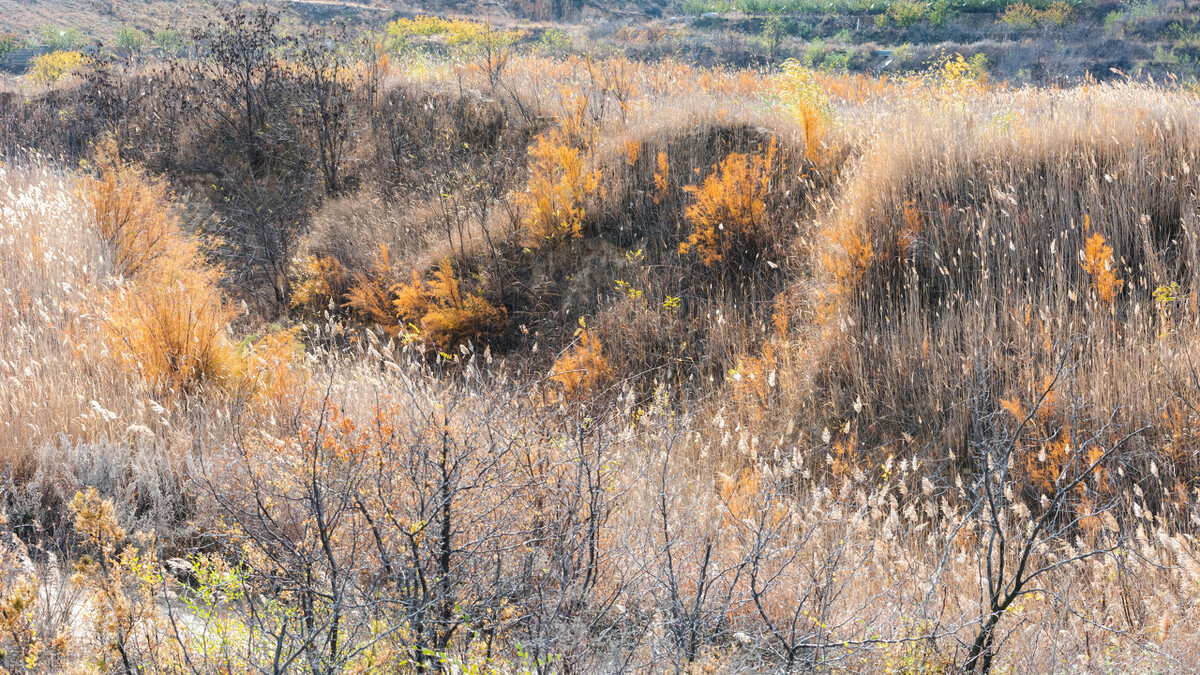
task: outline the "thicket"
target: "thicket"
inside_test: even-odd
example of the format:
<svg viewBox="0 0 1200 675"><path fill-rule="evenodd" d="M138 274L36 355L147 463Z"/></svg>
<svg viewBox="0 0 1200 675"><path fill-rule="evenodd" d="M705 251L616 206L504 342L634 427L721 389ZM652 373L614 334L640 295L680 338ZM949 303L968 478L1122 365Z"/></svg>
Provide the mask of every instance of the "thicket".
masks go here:
<svg viewBox="0 0 1200 675"><path fill-rule="evenodd" d="M421 18L392 26L398 49L322 32L286 33L271 13L233 10L191 36L195 51L166 68L130 72L101 61L77 82L2 108L12 164L0 167L0 302L3 484L0 517L0 667L26 671L80 668L100 672L322 672L865 671L899 673L1141 669L1186 672L1196 653L1196 381L1190 344L1195 332L1195 96L1183 91L1129 84L1018 92L993 85L960 56L917 76L887 80L820 72L791 61L778 74L515 52L484 25ZM412 45L461 37L483 43L431 60ZM19 146L61 154L71 173L14 151Z"/></svg>

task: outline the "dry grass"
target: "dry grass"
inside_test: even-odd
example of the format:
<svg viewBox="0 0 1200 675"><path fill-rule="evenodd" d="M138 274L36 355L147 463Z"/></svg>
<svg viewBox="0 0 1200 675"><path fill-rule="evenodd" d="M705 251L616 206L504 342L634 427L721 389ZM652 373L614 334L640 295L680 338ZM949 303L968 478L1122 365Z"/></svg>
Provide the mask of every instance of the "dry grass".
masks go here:
<svg viewBox="0 0 1200 675"><path fill-rule="evenodd" d="M833 672L946 673L964 665L986 619L998 617L995 672L1188 672L1197 658L1197 393L1192 347L1196 334L1196 99L1185 93L1131 84L1050 91L988 89L950 60L929 76L889 82L801 73L789 85L756 73L659 63L519 57L498 73L468 58L453 65L465 86L487 87L504 105L398 93L395 106L435 111L413 124L444 125L442 138L492 137L485 153L442 145L361 193L327 202L297 259L293 303L306 314L309 356L299 354L300 330L237 337L230 298L180 221L165 185L112 157L90 178L27 162L0 169L2 433L9 526L32 546L26 570L0 574L1 641L24 656L40 639L48 668L189 661L202 672L227 672L279 649L335 672L418 672L432 658L482 672ZM108 607L108 621L73 621L27 599L66 582L52 574L44 537L29 523L70 502L75 521L47 524L80 559L77 606ZM997 559L1014 570L1027 540L1038 576L997 613L989 609ZM422 187L401 210L395 190L441 157L461 158L469 178ZM530 144L529 165L483 162L522 144L490 132L512 123ZM190 555L192 587L161 573L157 560ZM51 644L52 630L68 624L74 641ZM476 183L507 172L517 177L482 190Z"/></svg>
<svg viewBox="0 0 1200 675"><path fill-rule="evenodd" d="M146 414L136 379L101 355L102 320L94 312L103 302L103 286L111 272L101 236L90 224L86 207L76 197L72 177L36 164L25 166L18 164L3 168L4 190L0 192L3 214L4 245L2 270L6 299L2 316L4 379L4 462L17 476L32 470L33 448L56 443L61 433L81 443L102 438L130 438L129 425L143 422Z"/></svg>
<svg viewBox="0 0 1200 675"><path fill-rule="evenodd" d="M1191 168L1197 159L1188 114L1190 98L1137 87L1106 87L1095 91L1035 92L981 99L969 110L915 108L869 147L830 217L825 218L814 254L816 274L811 332L831 365L824 394L840 410L858 397L900 424L875 425L871 445L886 445L903 434L962 456L965 449L953 434L967 421L948 410L957 382L987 367L997 399L1033 386L1051 372L1060 352L1076 336L1089 335L1082 386L1101 409L1120 409L1130 425L1140 420L1162 431L1160 412L1191 397L1176 385L1189 369L1182 334L1164 335L1158 310L1167 311L1182 331L1192 310L1177 299L1167 310L1153 299L1156 288L1193 279ZM996 123L997 108L1013 121ZM1191 464L1179 467L1181 475L1191 475Z"/></svg>

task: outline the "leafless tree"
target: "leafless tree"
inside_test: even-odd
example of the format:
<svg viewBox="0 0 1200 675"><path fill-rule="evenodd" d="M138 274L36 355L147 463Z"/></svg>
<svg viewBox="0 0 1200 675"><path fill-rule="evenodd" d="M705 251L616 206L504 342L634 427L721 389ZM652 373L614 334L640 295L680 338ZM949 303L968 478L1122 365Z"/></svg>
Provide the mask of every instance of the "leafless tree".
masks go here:
<svg viewBox="0 0 1200 675"><path fill-rule="evenodd" d="M1065 571L1089 559L1109 555L1124 544L1112 513L1120 506L1118 493L1105 491L1096 482L1101 472L1121 459L1131 441L1146 430L1146 426L1123 433L1117 425L1118 409L1097 420L1092 409L1071 387L1080 340L1073 340L1064 351L1055 375L1040 389L1029 411L1014 421L1012 411L999 408L988 392L990 370L984 362L976 364L977 379L971 404L974 410L970 446L975 475L956 489L960 501L968 507L968 527L978 538L978 561L981 584L981 610L976 634L961 669L969 673L990 673L998 648L998 630L1007 609L1022 596L1040 593L1065 603L1049 582L1055 573ZM1050 481L1023 489L1014 473L1018 453L1054 443L1062 443L1063 456L1049 458ZM1112 522L1101 537L1087 539L1078 536L1086 522ZM1035 425L1037 419L1044 418L1052 396L1059 401L1061 420ZM1072 541L1078 545L1065 555L1054 555L1057 548ZM1027 506L1026 497L1034 497L1036 502Z"/></svg>
<svg viewBox="0 0 1200 675"><path fill-rule="evenodd" d="M298 37L296 47L296 54L299 65L298 78L302 123L316 150L317 162L328 195L335 195L343 190L345 178L343 171L358 84L352 67L355 55L351 51L355 43L345 25L338 23L328 27L311 28ZM366 70L368 78L374 76L374 71Z"/></svg>

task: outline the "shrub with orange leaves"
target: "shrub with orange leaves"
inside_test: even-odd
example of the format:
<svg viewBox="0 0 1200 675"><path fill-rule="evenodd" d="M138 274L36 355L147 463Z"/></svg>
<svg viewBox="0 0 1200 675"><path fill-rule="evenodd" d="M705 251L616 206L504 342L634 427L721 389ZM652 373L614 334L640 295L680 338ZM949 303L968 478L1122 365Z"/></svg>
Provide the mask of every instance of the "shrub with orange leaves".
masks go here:
<svg viewBox="0 0 1200 675"><path fill-rule="evenodd" d="M1033 411L1032 421L1043 422L1053 417L1059 410L1060 405L1058 383L1054 375L1047 375L1042 379L1040 386L1036 387L1032 397L1031 407ZM1014 396L1007 398L1000 398L1000 407L1010 414L1017 424L1027 421L1028 412L1021 402L1020 397Z"/></svg>
<svg viewBox="0 0 1200 675"><path fill-rule="evenodd" d="M165 638L167 627L157 604L157 592L165 582L162 566L153 545L137 545L120 525L114 505L93 487L75 494L67 507L86 554L78 558L71 582L85 595L87 604L94 609L89 628L95 647L92 668L101 672L110 668L132 672L137 664L175 661L180 657L178 643Z"/></svg>
<svg viewBox="0 0 1200 675"><path fill-rule="evenodd" d="M508 324L505 308L497 308L480 295L462 292L459 281L449 259L444 259L430 281L425 281L415 270L411 282L398 284L392 290L394 298L392 305L398 318L414 337L445 352L470 340L483 341L504 333Z"/></svg>
<svg viewBox="0 0 1200 675"><path fill-rule="evenodd" d="M841 477L848 477L860 468L860 454L857 431L852 431L849 435L834 441L832 451L826 458L833 475Z"/></svg>
<svg viewBox="0 0 1200 675"><path fill-rule="evenodd" d="M304 352L303 346L299 338L299 326L269 333L250 344L239 355L241 363L238 385L242 392L265 401L289 401L302 392L302 388L307 381L306 373L301 366Z"/></svg>
<svg viewBox="0 0 1200 675"><path fill-rule="evenodd" d="M627 165L631 167L636 165L641 151L641 142L636 140L627 140L624 144Z"/></svg>
<svg viewBox="0 0 1200 675"><path fill-rule="evenodd" d="M109 251L115 271L126 277L136 277L154 266L165 268L178 268L180 264L189 265L199 256L195 242L185 237L169 207L172 195L164 182L147 178L139 167L122 163L115 141L110 139L98 144L96 162L100 175L82 179L80 183L80 197L91 210Z"/></svg>
<svg viewBox="0 0 1200 675"><path fill-rule="evenodd" d="M912 200L910 200L904 204L903 212L904 226L899 232L897 240L898 253L903 254L909 250L916 242L921 232L923 219L920 211Z"/></svg>
<svg viewBox="0 0 1200 675"><path fill-rule="evenodd" d="M786 339L789 335L793 323L793 319L805 305L805 298L798 288L793 287L785 290L778 294L772 301L771 323L775 331L775 336Z"/></svg>
<svg viewBox="0 0 1200 675"><path fill-rule="evenodd" d="M597 392L612 379L613 371L602 352L602 346L600 340L589 333L581 318L580 327L577 331L578 342L559 357L550 371L550 380L562 386L565 395L570 399L574 399Z"/></svg>
<svg viewBox="0 0 1200 675"><path fill-rule="evenodd" d="M632 106L632 102L639 94L635 81L638 68L638 64L625 58L621 57L606 60L603 64L605 90L617 101L623 122L627 121Z"/></svg>
<svg viewBox="0 0 1200 675"><path fill-rule="evenodd" d="M17 663L43 665L49 661L45 642L40 637L38 631L38 606L43 600L44 590L35 575L27 573L23 568L17 552L7 545L0 548L0 669ZM7 524L4 516L0 515L0 527ZM3 672L20 672L14 668ZM4 535L12 536L5 527Z"/></svg>
<svg viewBox="0 0 1200 675"><path fill-rule="evenodd" d="M1031 450L1026 450L1025 468L1031 484L1038 489L1044 492L1053 492L1063 470L1071 459L1071 454L1074 450L1071 444L1071 434L1064 430L1060 437L1043 445L1035 452Z"/></svg>
<svg viewBox="0 0 1200 675"><path fill-rule="evenodd" d="M1052 375L1046 375L1033 390L1028 407L1016 396L1000 399L1000 407L1010 415L1014 424L1026 423L1037 431L1030 436L1041 439L1030 443L1018 442L1017 447L1024 471L1025 483L1044 493L1053 493L1060 484L1064 471L1078 473L1088 466L1099 463L1105 456L1103 448L1095 444L1086 447L1086 451L1073 445L1073 436L1060 389L1061 383ZM1101 494L1109 489L1105 468L1098 466L1092 473L1091 486ZM1086 515L1089 485L1081 482L1075 489L1084 508L1079 515Z"/></svg>
<svg viewBox="0 0 1200 675"><path fill-rule="evenodd" d="M695 253L706 266L713 267L723 263L728 265L754 260L770 240L763 221L777 154L777 144L773 137L765 152L757 155L730 153L700 185L687 186L684 190L692 195L693 203L686 209L686 216L695 229L679 247L680 254Z"/></svg>
<svg viewBox="0 0 1200 675"><path fill-rule="evenodd" d="M570 87L563 86L559 91L559 95L561 110L554 115L558 126L554 135L564 144L586 147L593 145L595 139L596 125L589 112L591 98L586 92ZM593 66L589 62L587 66L588 71L593 71Z"/></svg>
<svg viewBox="0 0 1200 675"><path fill-rule="evenodd" d="M670 183L670 172L669 161L667 153L661 151L657 153L656 162L657 169L653 177L655 189L654 200L656 204L669 195Z"/></svg>
<svg viewBox="0 0 1200 675"><path fill-rule="evenodd" d="M530 151L532 160L527 190L519 201L529 210L525 222L534 245L581 237L588 199L600 192L600 171L587 169L588 159L580 148L571 145L557 135L541 135Z"/></svg>
<svg viewBox="0 0 1200 675"><path fill-rule="evenodd" d="M176 391L188 391L207 379L221 384L230 383L240 370L239 352L226 333L232 314L218 285L220 271L204 265L197 243L183 234L176 216L170 211L170 194L163 183L146 177L137 166L122 164L112 140L98 147L99 176L81 182L81 198L91 207L117 272L126 278L126 285L111 293L107 336L127 365L139 371L150 381Z"/></svg>
<svg viewBox="0 0 1200 675"><path fill-rule="evenodd" d="M716 478L716 485L718 493L727 510L724 523L729 526L735 526L751 516L758 504L763 488L761 474L753 467L746 467L738 476L736 480L731 476L718 472Z"/></svg>
<svg viewBox="0 0 1200 675"><path fill-rule="evenodd" d="M393 272L389 257L388 247L381 243L375 256L371 273L356 273L346 294L343 306L354 310L360 320L365 323L378 325L388 334L394 337L400 334L403 329L398 320L393 306L392 285Z"/></svg>
<svg viewBox="0 0 1200 675"><path fill-rule="evenodd" d="M1113 269L1113 251L1101 234L1097 232L1092 234L1086 242L1082 257L1081 264L1091 278L1098 296L1103 302L1110 305L1114 303L1117 295L1123 285L1123 280L1117 278ZM1085 217L1085 227L1087 222Z"/></svg>
<svg viewBox="0 0 1200 675"><path fill-rule="evenodd" d="M292 285L293 291L291 301L293 308L306 308L311 311L317 312L327 307L329 303L340 297L346 290L346 276L337 258L306 256L296 262L296 278Z"/></svg>
<svg viewBox="0 0 1200 675"><path fill-rule="evenodd" d="M164 271L153 278L139 280L112 296L107 332L111 343L118 347L127 365L139 371L150 381L175 391L190 391L204 381L226 384L232 382L240 370L239 353L225 331L232 315L216 283L215 273L186 268L170 273Z"/></svg>
<svg viewBox="0 0 1200 675"><path fill-rule="evenodd" d="M137 281L119 290L111 297L106 332L109 342L116 347L126 365L163 389L178 393L192 392L204 382L249 398L283 400L305 382L304 371L297 367L303 352L295 329L275 331L241 348L230 337L229 326L233 313L218 286L218 273L213 270L192 268Z"/></svg>

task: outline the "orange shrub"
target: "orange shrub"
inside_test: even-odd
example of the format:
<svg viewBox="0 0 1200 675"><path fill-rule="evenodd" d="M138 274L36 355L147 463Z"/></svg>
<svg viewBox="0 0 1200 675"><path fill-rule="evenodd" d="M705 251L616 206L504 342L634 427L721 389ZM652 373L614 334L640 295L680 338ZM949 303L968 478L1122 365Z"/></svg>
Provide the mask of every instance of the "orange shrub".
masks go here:
<svg viewBox="0 0 1200 675"><path fill-rule="evenodd" d="M866 274L875 258L875 249L869 238L852 226L828 227L823 233L833 245L833 250L821 253L821 266L831 275L834 282L833 293L838 294L851 293Z"/></svg>
<svg viewBox="0 0 1200 675"><path fill-rule="evenodd" d="M107 332L111 342L118 347L126 364L142 373L147 380L176 391L190 391L205 380L223 384L231 383L240 370L239 352L225 331L232 314L216 284L216 273L193 268L159 271L155 276L138 280L116 292L112 299Z"/></svg>
<svg viewBox="0 0 1200 675"><path fill-rule="evenodd" d="M579 341L559 357L550 372L550 379L563 387L566 397L573 399L589 394L594 394L611 380L613 372L607 360L603 355L600 341L586 330L581 319L581 327L577 332Z"/></svg>
<svg viewBox="0 0 1200 675"><path fill-rule="evenodd" d="M654 202L658 203L669 195L670 183L670 172L669 161L667 153L661 151L657 153L656 162L657 170L654 174L653 178L655 187Z"/></svg>
<svg viewBox="0 0 1200 675"><path fill-rule="evenodd" d="M626 140L624 146L626 157L626 164L631 167L635 166L640 155L641 149L641 142L636 140Z"/></svg>
<svg viewBox="0 0 1200 675"><path fill-rule="evenodd" d="M336 258L326 257L305 256L298 261L296 279L292 286L293 290L291 303L294 308L307 308L312 311L318 312L328 307L330 302L339 297L345 292L346 278L340 264Z"/></svg>
<svg viewBox="0 0 1200 675"><path fill-rule="evenodd" d="M1113 269L1113 251L1100 233L1094 233L1087 239L1081 263L1085 270L1091 277L1098 296L1104 303L1113 304L1124 282L1117 278ZM1085 227L1087 222L1085 218Z"/></svg>
<svg viewBox="0 0 1200 675"><path fill-rule="evenodd" d="M763 487L762 482L762 476L755 467L747 467L735 478L719 471L716 476L716 484L717 492L727 511L722 523L727 526L736 527L743 523L745 519L752 517L761 497Z"/></svg>
<svg viewBox="0 0 1200 675"><path fill-rule="evenodd" d="M108 249L116 272L126 277L134 277L147 272L150 267L158 265L167 268L194 265L199 255L195 243L183 235L176 219L169 209L172 194L163 182L147 178L138 166L122 164L115 142L110 139L98 145L96 162L100 170L98 176L81 180L80 196L91 209Z"/></svg>
<svg viewBox="0 0 1200 675"><path fill-rule="evenodd" d="M1035 451L1027 449L1024 451L1025 461L1025 468L1030 484L1042 491L1053 493L1060 476L1065 468L1072 460L1072 454L1075 450L1072 446L1072 439L1069 430L1064 430L1058 439L1049 441Z"/></svg>
<svg viewBox="0 0 1200 675"><path fill-rule="evenodd" d="M237 384L242 392L267 400L285 401L299 392L307 381L306 372L301 367L304 351L298 336L299 327L269 333L251 344L240 355L239 378Z"/></svg>
<svg viewBox="0 0 1200 675"><path fill-rule="evenodd" d="M542 135L530 151L532 160L527 192L519 199L529 211L526 221L526 225L535 245L582 236L587 200L599 192L600 170L587 170L588 159L579 148L572 146L557 136L549 137Z"/></svg>
<svg viewBox="0 0 1200 675"><path fill-rule="evenodd" d="M620 110L622 121L627 121L633 102L639 94L635 79L639 64L622 57L607 60L603 63L605 90L616 100Z"/></svg>
<svg viewBox="0 0 1200 675"><path fill-rule="evenodd" d="M559 91L561 111L555 114L555 118L558 125L557 134L564 144L590 146L595 138L595 124L589 114L591 99L586 93L564 86ZM589 64L586 70L593 71L593 67ZM595 76L594 72L590 72L591 77Z"/></svg>
<svg viewBox="0 0 1200 675"><path fill-rule="evenodd" d="M706 179L701 186L689 186L684 189L693 196L693 203L686 209L686 215L694 228L693 233L679 247L680 254L694 253L699 256L705 265L715 266L722 262L731 263L734 256L751 261L767 239L763 221L777 149L773 138L764 154L749 156L739 153L731 153Z"/></svg>
<svg viewBox="0 0 1200 675"><path fill-rule="evenodd" d="M343 307L353 308L362 322L376 324L393 337L399 335L404 328L399 324L393 303L391 282L392 272L388 249L385 244L380 244L374 262L373 270L368 274L356 273L348 291Z"/></svg>
<svg viewBox="0 0 1200 675"><path fill-rule="evenodd" d="M204 382L254 395L266 388L278 389L280 381L300 350L292 333L270 336L245 352L230 339L229 325L234 315L219 287L221 271L205 264L197 242L184 234L170 206L170 193L162 183L145 176L138 167L122 163L111 140L98 149L99 176L82 180L80 197L91 208L116 270L126 281L109 294L105 335L122 362L152 383L176 392L190 392Z"/></svg>
<svg viewBox="0 0 1200 675"><path fill-rule="evenodd" d="M503 308L496 308L479 294L463 294L449 259L444 259L433 275L433 281L425 281L414 271L411 283L397 284L392 290L394 298L392 305L399 320L412 332L413 336L443 351L447 351L470 340L480 341L503 333L507 327L507 314Z"/></svg>
<svg viewBox="0 0 1200 675"><path fill-rule="evenodd" d="M768 342L764 347L760 356L748 355L738 359L736 367L729 372L729 379L734 400L756 420L761 420L765 412L778 394L777 382L778 364L774 345Z"/></svg>

